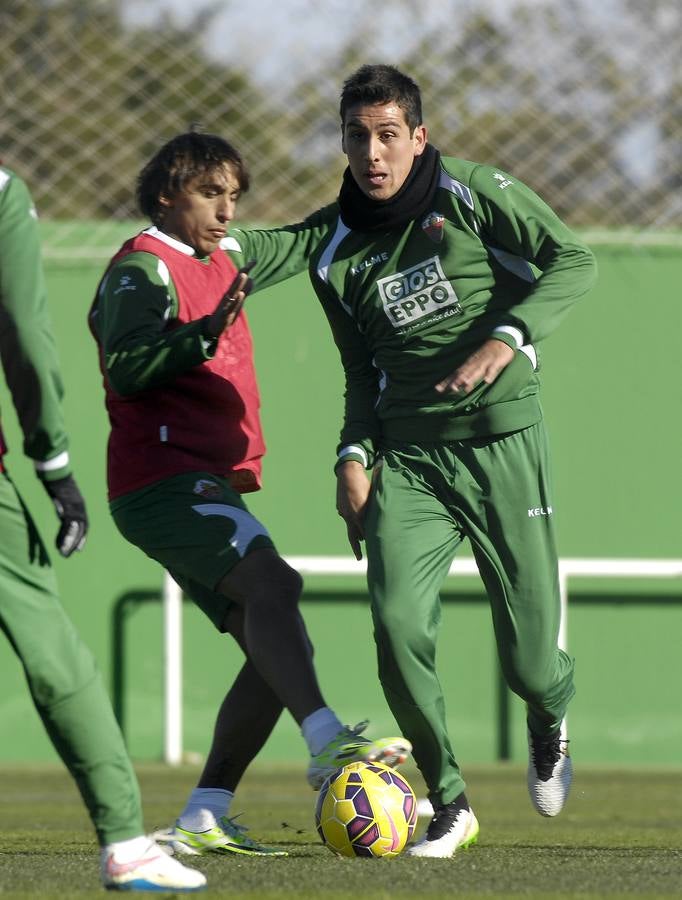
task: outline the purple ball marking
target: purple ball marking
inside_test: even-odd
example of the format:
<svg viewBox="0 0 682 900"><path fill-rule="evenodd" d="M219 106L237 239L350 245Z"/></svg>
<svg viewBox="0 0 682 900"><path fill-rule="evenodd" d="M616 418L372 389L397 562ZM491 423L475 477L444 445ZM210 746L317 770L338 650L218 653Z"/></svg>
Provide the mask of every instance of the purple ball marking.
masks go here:
<svg viewBox="0 0 682 900"><path fill-rule="evenodd" d="M357 814L360 815L364 815L370 818L373 818L373 810L368 796L365 789L361 788L357 793L353 799L354 806Z"/></svg>
<svg viewBox="0 0 682 900"><path fill-rule="evenodd" d="M358 816L348 823L346 827L348 835L352 841L358 837L367 827L370 822L366 817Z"/></svg>
<svg viewBox="0 0 682 900"><path fill-rule="evenodd" d="M362 846L367 847L371 846L379 837L379 829L375 822L368 830L354 841L353 842L354 847Z"/></svg>

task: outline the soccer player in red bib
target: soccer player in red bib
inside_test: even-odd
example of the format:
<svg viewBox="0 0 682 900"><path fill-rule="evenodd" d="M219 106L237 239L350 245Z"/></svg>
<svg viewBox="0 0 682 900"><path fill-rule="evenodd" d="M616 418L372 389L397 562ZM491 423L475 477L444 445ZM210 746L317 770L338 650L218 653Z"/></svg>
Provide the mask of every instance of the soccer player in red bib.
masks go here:
<svg viewBox="0 0 682 900"><path fill-rule="evenodd" d="M261 460L264 450L250 330L241 305L251 286L248 271L238 272L224 248L239 196L250 187L246 166L236 148L218 136L193 132L177 136L161 148L140 173L137 189L140 208L153 224L121 247L103 275L91 310L90 325L98 344L111 430L108 448L108 482L111 514L122 535L164 566L219 631L232 634L246 658L218 713L214 738L202 775L172 830L159 834L175 852L283 856L284 852L255 843L228 815L236 788L245 770L269 736L284 707L298 723L311 756L307 780L316 789L338 765L354 760L376 760L395 766L406 758L412 746L401 737L370 741L355 730L344 727L322 697L312 660L312 650L298 606L303 581L278 553L266 527L249 512L242 496L261 487ZM293 273L282 263L275 280Z"/></svg>

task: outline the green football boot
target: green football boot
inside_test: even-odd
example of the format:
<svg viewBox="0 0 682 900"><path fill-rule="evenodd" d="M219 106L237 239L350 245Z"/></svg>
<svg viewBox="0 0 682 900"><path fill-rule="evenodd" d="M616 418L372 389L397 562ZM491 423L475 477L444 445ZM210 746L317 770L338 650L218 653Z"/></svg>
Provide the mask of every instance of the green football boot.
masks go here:
<svg viewBox="0 0 682 900"><path fill-rule="evenodd" d="M360 735L369 722L363 721L352 728L346 727L316 755L312 755L307 774L307 781L314 790L319 790L327 777L339 768L349 763L358 761L375 762L394 768L405 762L412 750L412 743L401 737L381 738L373 741Z"/></svg>
<svg viewBox="0 0 682 900"><path fill-rule="evenodd" d="M173 828L154 833L154 839L176 855L200 855L208 853L215 853L225 855L233 855L267 857L283 857L289 854L284 850L268 847L258 843L246 835L247 828L224 815L213 828L202 832L195 832L184 829L177 824Z"/></svg>

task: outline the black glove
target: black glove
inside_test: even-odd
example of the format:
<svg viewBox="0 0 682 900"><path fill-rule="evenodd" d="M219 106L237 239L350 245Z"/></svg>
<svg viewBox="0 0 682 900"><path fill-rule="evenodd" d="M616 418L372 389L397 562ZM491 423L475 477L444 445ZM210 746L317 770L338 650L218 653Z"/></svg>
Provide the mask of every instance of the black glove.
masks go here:
<svg viewBox="0 0 682 900"><path fill-rule="evenodd" d="M61 524L55 543L57 549L62 556L69 557L75 550L81 550L84 545L88 528L88 520L84 500L73 477L69 476L53 481L43 481L46 491L53 501Z"/></svg>

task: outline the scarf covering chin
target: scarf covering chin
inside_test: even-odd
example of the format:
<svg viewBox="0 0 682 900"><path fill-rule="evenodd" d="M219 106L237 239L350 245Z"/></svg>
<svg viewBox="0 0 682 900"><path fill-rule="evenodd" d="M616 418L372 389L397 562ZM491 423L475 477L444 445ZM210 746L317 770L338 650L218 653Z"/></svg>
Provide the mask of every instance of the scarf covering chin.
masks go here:
<svg viewBox="0 0 682 900"><path fill-rule="evenodd" d="M433 145L426 144L424 152L415 158L411 170L399 191L392 197L384 201L375 201L364 194L357 184L348 167L345 171L338 200L342 219L345 225L354 230L362 232L372 232L404 226L411 220L424 216L432 207L440 176L440 153Z"/></svg>

